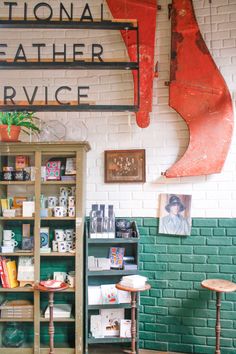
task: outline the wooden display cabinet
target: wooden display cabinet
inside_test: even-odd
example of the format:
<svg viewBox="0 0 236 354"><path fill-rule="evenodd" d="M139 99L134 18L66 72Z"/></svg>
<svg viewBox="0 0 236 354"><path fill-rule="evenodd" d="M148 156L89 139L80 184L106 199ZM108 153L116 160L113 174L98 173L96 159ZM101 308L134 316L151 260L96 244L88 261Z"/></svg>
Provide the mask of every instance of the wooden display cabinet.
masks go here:
<svg viewBox="0 0 236 354"><path fill-rule="evenodd" d="M33 217L25 218L21 216L10 218L4 218L1 213L0 220L0 240L2 245L2 230L11 228L16 234L16 239L21 247L22 238L21 229L24 222L30 224L31 233L34 237L34 250L29 253L17 252L6 254L0 254L0 256L6 256L17 261L19 256L34 256L34 281L38 282L52 276L54 271L75 271L75 288L69 288L63 293L55 294L55 303L72 303L73 316L69 318L63 318L55 319L55 352L63 354L84 354L83 341L84 336L83 329L83 265L84 261L83 250L83 240L85 205L85 184L86 162L86 152L90 150L90 146L86 143L74 142L58 142L54 143L0 143L0 171L5 163L12 163L16 155L24 155L29 156L30 166L35 166L35 181L0 181L0 198L16 196L32 197L35 201L35 212ZM4 348L0 338L0 353L9 354L17 353L32 354L45 354L49 352L48 319L43 318L43 312L47 303L47 294L43 294L31 287L4 288L0 287L0 300L8 299L31 299L34 305L34 319L7 319L0 318L0 330L1 334L5 322L22 322L27 333L27 337L23 346L19 348ZM40 195L59 195L60 186L76 186L76 206L75 217L57 217L40 218ZM53 236L54 229L59 228L63 229L74 228L76 235L76 246L75 253L63 253L53 252L46 254L40 254L40 227L50 227L50 240ZM72 181L41 181L41 166L51 158L65 158L72 157L76 159L76 179Z"/></svg>

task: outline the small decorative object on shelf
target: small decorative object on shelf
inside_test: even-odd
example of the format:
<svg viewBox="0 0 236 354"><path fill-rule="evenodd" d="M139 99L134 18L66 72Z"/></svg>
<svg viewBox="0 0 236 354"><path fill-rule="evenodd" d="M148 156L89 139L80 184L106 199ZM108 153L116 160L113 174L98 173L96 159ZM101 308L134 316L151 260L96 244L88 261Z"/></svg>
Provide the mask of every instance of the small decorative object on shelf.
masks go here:
<svg viewBox="0 0 236 354"><path fill-rule="evenodd" d="M24 331L22 327L22 323L21 323L10 322L6 324L2 334L2 343L4 347L13 348L18 348L24 345L25 337Z"/></svg>
<svg viewBox="0 0 236 354"><path fill-rule="evenodd" d="M104 204L101 204L99 207L97 204L93 204L92 209L90 213L90 238L115 238L115 218L113 205L108 205L108 210L106 214L106 208Z"/></svg>

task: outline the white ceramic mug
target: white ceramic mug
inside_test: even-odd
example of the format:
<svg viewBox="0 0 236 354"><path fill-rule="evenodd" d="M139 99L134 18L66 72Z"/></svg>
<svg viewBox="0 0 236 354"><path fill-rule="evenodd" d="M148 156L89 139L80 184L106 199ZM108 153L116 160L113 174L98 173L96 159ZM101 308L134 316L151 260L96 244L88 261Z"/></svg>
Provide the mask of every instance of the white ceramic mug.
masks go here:
<svg viewBox="0 0 236 354"><path fill-rule="evenodd" d="M57 217L65 217L67 214L67 210L66 208L61 206L58 206L54 208L54 216Z"/></svg>
<svg viewBox="0 0 236 354"><path fill-rule="evenodd" d="M62 197L66 197L67 199L68 195L68 188L66 187L60 187L60 196Z"/></svg>
<svg viewBox="0 0 236 354"><path fill-rule="evenodd" d="M67 229L65 230L66 240L68 241L72 241L75 236L75 234L74 229Z"/></svg>
<svg viewBox="0 0 236 354"><path fill-rule="evenodd" d="M66 235L63 229L55 229L54 233L54 237L55 241L59 242L64 241L65 241Z"/></svg>
<svg viewBox="0 0 236 354"><path fill-rule="evenodd" d="M19 244L18 243L16 240L3 240L3 246L7 246L8 248L8 246L13 247L11 246L15 247Z"/></svg>
<svg viewBox="0 0 236 354"><path fill-rule="evenodd" d="M76 194L76 186L72 186L71 189L71 196L75 196Z"/></svg>
<svg viewBox="0 0 236 354"><path fill-rule="evenodd" d="M68 216L71 217L75 217L75 207L68 207Z"/></svg>
<svg viewBox="0 0 236 354"><path fill-rule="evenodd" d="M67 197L63 196L60 196L59 199L59 206L65 207L66 209L67 205Z"/></svg>
<svg viewBox="0 0 236 354"><path fill-rule="evenodd" d="M8 241L12 240L15 236L15 233L11 230L3 230L3 240Z"/></svg>
<svg viewBox="0 0 236 354"><path fill-rule="evenodd" d="M66 281L68 283L69 287L73 287L71 288L75 287L75 273L76 272L72 271L68 273Z"/></svg>
<svg viewBox="0 0 236 354"><path fill-rule="evenodd" d="M48 207L50 208L54 208L56 207L58 202L58 198L55 196L49 196L48 199Z"/></svg>
<svg viewBox="0 0 236 354"><path fill-rule="evenodd" d="M59 253L63 253L67 252L67 242L65 241L61 241L63 242L58 242L58 251Z"/></svg>
<svg viewBox="0 0 236 354"><path fill-rule="evenodd" d="M75 207L75 196L69 196L68 199L68 207Z"/></svg>
<svg viewBox="0 0 236 354"><path fill-rule="evenodd" d="M66 241L67 245L66 246L67 252L74 250L73 249L73 241Z"/></svg>
<svg viewBox="0 0 236 354"><path fill-rule="evenodd" d="M52 246L53 252L58 252L58 241L54 240L52 242Z"/></svg>
<svg viewBox="0 0 236 354"><path fill-rule="evenodd" d="M74 187L67 187L68 196L72 196L73 195L72 192L72 188Z"/></svg>

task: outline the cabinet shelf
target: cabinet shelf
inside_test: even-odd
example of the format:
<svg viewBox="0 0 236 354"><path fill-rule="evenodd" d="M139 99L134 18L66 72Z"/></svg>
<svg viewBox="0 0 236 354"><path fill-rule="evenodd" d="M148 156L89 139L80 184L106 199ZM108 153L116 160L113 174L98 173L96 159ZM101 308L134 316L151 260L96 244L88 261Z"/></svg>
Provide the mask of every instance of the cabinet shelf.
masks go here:
<svg viewBox="0 0 236 354"><path fill-rule="evenodd" d="M107 276L122 275L128 275L137 274L137 270L108 270L104 271L88 271L88 276Z"/></svg>
<svg viewBox="0 0 236 354"><path fill-rule="evenodd" d="M54 318L53 321L56 322L75 322L75 318L71 317L72 318ZM49 322L49 318L47 318L41 317L40 320L42 322Z"/></svg>
<svg viewBox="0 0 236 354"><path fill-rule="evenodd" d="M75 257L75 253L69 253L65 252L65 253L56 252L53 252L49 253L40 253L40 256L43 257Z"/></svg>
<svg viewBox="0 0 236 354"><path fill-rule="evenodd" d="M74 217L44 217L46 218L41 218L41 220L55 221L60 220L64 221L67 220L75 221L77 219Z"/></svg>
<svg viewBox="0 0 236 354"><path fill-rule="evenodd" d="M6 221L21 221L34 220L34 217L0 217L0 222L1 220Z"/></svg>
<svg viewBox="0 0 236 354"><path fill-rule="evenodd" d="M0 322L33 322L34 320L33 318L29 319L31 318L27 318L21 317L23 318L0 318Z"/></svg>
<svg viewBox="0 0 236 354"><path fill-rule="evenodd" d="M71 181L63 181L59 180L61 181L45 181L40 184L45 185L75 185L76 183L76 181L75 180Z"/></svg>
<svg viewBox="0 0 236 354"><path fill-rule="evenodd" d="M93 239L88 239L88 243L91 244L124 244L137 243L139 242L139 238L135 237L136 238L123 238L105 239L97 239L99 238Z"/></svg>
<svg viewBox="0 0 236 354"><path fill-rule="evenodd" d="M121 21L117 20L113 21L108 20L104 21L95 21L91 22L87 21L45 21L29 20L25 21L21 19L16 20L0 19L0 28L10 28L33 29L81 29L104 30L137 30L137 20L129 21Z"/></svg>
<svg viewBox="0 0 236 354"><path fill-rule="evenodd" d="M26 292L34 292L34 288L30 287L18 287L14 288L0 288L0 293L4 293L7 292L11 293Z"/></svg>
<svg viewBox="0 0 236 354"><path fill-rule="evenodd" d="M0 181L0 185L33 185L36 183L33 181Z"/></svg>
<svg viewBox="0 0 236 354"><path fill-rule="evenodd" d="M30 257L34 256L34 253L32 252L14 252L12 253L0 253L0 256L4 257L5 256L13 256L11 257L20 256L32 256Z"/></svg>
<svg viewBox="0 0 236 354"><path fill-rule="evenodd" d="M120 304L109 304L93 305L88 305L88 310L94 310L105 309L122 308L128 309L131 308L131 304L129 303L125 304L127 303L124 303Z"/></svg>

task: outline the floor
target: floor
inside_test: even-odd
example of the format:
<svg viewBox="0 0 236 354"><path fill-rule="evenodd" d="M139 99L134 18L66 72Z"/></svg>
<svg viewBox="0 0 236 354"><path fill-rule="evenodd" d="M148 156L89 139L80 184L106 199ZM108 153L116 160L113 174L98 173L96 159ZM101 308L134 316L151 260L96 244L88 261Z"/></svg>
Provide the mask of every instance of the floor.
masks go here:
<svg viewBox="0 0 236 354"><path fill-rule="evenodd" d="M123 352L121 351L114 351L114 347L112 350L110 349L106 351L103 350L105 349L98 350L100 349L96 349L93 351L91 351L91 354L103 354L107 353L112 354L120 354ZM140 349L139 354L185 354L183 353L167 352L154 351L146 350L141 350Z"/></svg>

